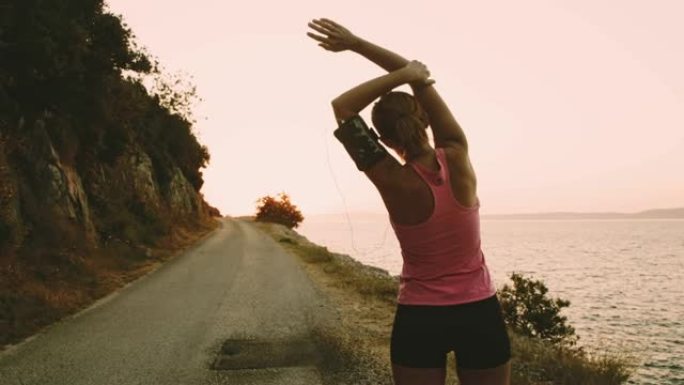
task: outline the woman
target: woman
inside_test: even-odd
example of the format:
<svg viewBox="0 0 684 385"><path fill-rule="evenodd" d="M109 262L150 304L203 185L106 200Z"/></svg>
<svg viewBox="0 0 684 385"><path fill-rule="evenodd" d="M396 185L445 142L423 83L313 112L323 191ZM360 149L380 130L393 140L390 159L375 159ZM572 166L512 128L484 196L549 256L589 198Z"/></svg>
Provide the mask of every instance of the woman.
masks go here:
<svg viewBox="0 0 684 385"><path fill-rule="evenodd" d="M421 62L411 62L396 54L358 37L342 26L329 19L316 19L308 24L311 29L308 33L324 49L335 52L348 50L360 54L388 71L386 75L367 81L337 97L331 104L340 127L335 134L344 145L359 169L363 171L379 191L389 213L390 220L402 248L403 266L391 341L391 357L394 380L397 385L414 384L444 384L446 355L450 350L455 352L460 383L464 385L478 384L497 385L510 383L510 346L495 288L490 277L480 245L479 216L479 201L476 194L476 177L469 159L467 141L464 133L435 89L428 70ZM395 151L405 164L401 164L386 152L359 116L360 112L378 98L372 109L372 121L385 145ZM414 94L391 91L402 84L410 84ZM432 130L435 148L430 145L426 131L428 126Z"/></svg>

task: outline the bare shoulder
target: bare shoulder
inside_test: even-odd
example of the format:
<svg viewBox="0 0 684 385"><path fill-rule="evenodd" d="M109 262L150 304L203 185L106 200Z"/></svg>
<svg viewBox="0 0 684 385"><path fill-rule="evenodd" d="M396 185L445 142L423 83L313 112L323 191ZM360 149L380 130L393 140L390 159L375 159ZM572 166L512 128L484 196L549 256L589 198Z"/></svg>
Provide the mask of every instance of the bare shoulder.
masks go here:
<svg viewBox="0 0 684 385"><path fill-rule="evenodd" d="M475 172L470 160L467 147L455 144L439 147L443 149L447 162L452 182L453 188L462 189L463 185L470 185L474 186L476 183L476 177Z"/></svg>
<svg viewBox="0 0 684 385"><path fill-rule="evenodd" d="M426 219L432 211L432 194L430 189L409 165L402 165L397 162L396 166L393 170L390 177L386 178L383 183L378 183L374 182L387 209L393 221L404 224L408 224L419 223Z"/></svg>
<svg viewBox="0 0 684 385"><path fill-rule="evenodd" d="M452 143L446 144L437 148L441 148L446 156L447 160L451 163L453 162L457 164L464 163L470 164L468 151L467 147L461 145L456 143Z"/></svg>
<svg viewBox="0 0 684 385"><path fill-rule="evenodd" d="M406 172L406 168L399 163L398 161L388 154L380 161L364 172L366 175L377 188L382 191L400 188L405 181Z"/></svg>

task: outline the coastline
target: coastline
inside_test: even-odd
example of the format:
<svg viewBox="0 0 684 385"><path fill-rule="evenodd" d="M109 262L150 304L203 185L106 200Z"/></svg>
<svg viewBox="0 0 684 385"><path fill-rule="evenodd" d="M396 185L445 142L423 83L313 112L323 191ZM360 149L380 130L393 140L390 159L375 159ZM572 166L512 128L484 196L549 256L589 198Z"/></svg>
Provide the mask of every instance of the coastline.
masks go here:
<svg viewBox="0 0 684 385"><path fill-rule="evenodd" d="M325 247L313 243L297 232L277 224L253 222L255 226L263 231L297 257L303 269L315 285L331 303L331 308L337 309L336 322L314 332L320 344L336 357L337 364L328 369L337 374L335 383L365 383L392 384L389 350L389 345L398 288L398 278L379 268L363 264L349 256L330 251ZM582 384L586 385L625 384L633 369L632 359L603 353L588 353L560 348L541 341L519 335L509 330L511 340L513 373L511 383L516 385L549 384ZM457 384L455 369L456 360L453 352L448 354L446 384Z"/></svg>

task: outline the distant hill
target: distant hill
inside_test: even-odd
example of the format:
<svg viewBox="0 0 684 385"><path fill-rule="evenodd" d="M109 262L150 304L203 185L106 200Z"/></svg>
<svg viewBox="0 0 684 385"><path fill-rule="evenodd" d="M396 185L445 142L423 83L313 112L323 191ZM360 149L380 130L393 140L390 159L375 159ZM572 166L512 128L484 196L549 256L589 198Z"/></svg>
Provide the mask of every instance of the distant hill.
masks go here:
<svg viewBox="0 0 684 385"><path fill-rule="evenodd" d="M584 213L562 212L515 214L482 215L482 219L684 219L684 208L672 208L670 209L655 209L632 213L599 212L595 213Z"/></svg>

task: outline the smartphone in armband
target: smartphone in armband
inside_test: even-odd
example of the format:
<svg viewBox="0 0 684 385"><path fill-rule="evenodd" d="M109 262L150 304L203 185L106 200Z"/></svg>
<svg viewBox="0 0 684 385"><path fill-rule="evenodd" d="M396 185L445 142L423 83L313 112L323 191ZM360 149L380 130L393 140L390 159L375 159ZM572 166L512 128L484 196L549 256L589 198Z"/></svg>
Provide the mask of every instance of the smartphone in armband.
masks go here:
<svg viewBox="0 0 684 385"><path fill-rule="evenodd" d="M365 171L384 158L387 154L387 150L379 143L379 137L365 122L358 114L340 123L342 124L334 131L334 135L343 145L360 171Z"/></svg>

